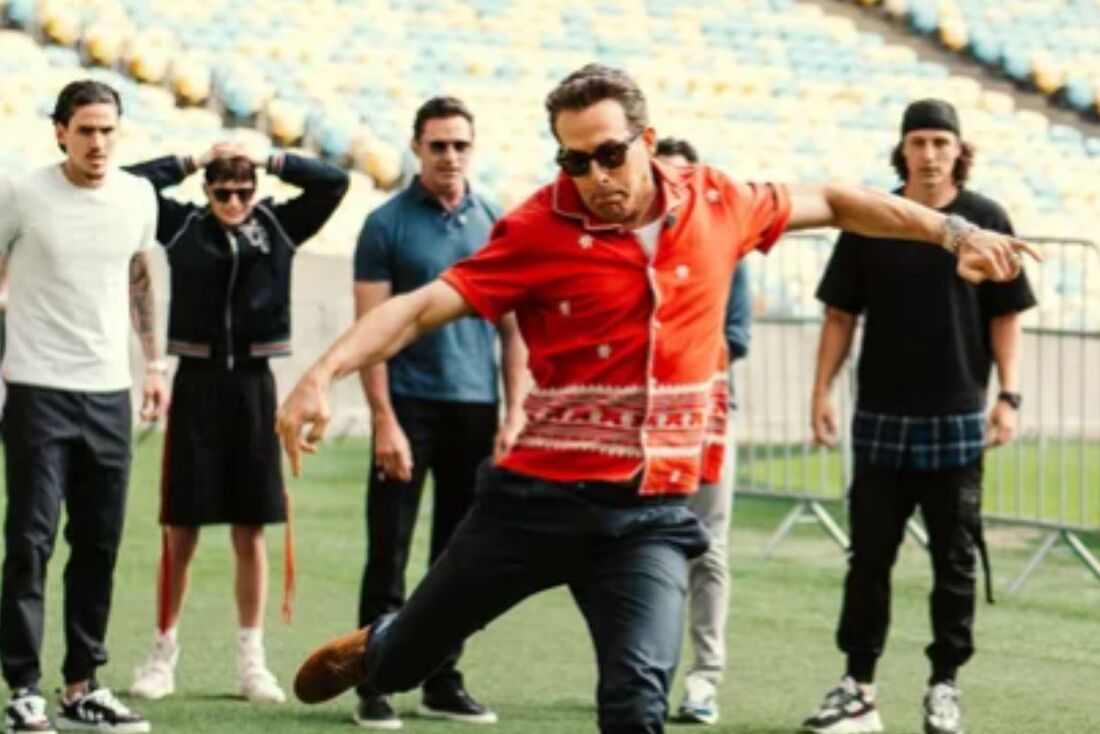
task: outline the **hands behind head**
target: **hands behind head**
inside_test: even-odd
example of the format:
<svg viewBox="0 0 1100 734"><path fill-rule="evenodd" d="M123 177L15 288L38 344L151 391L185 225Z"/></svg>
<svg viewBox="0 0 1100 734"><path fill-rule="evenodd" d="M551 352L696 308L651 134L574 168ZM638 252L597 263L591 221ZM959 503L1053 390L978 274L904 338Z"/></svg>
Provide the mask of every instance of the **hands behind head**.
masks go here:
<svg viewBox="0 0 1100 734"><path fill-rule="evenodd" d="M247 159L260 169L265 166L266 156L253 153L245 145L236 142L224 141L214 144L194 160L198 168L204 168L216 159L223 158L243 157Z"/></svg>
<svg viewBox="0 0 1100 734"><path fill-rule="evenodd" d="M957 270L959 276L973 283L978 283L988 280L999 282L1011 281L1019 275L1022 267L1022 258L1025 253L1037 262L1042 262L1042 257L1035 247L1014 237L988 230L977 229L965 235L959 248Z"/></svg>

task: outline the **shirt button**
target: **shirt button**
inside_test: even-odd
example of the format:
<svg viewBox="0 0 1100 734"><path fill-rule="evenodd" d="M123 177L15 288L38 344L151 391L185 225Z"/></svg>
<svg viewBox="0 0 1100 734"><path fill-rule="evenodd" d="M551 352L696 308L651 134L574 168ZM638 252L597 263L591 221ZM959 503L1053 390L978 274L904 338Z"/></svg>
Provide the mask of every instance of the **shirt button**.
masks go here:
<svg viewBox="0 0 1100 734"><path fill-rule="evenodd" d="M583 234L578 240L578 245L583 249L589 249L594 245L594 240L592 236L587 234Z"/></svg>
<svg viewBox="0 0 1100 734"><path fill-rule="evenodd" d="M680 470L674 470L670 473L669 478L670 482L675 483L680 479L681 475Z"/></svg>
<svg viewBox="0 0 1100 734"><path fill-rule="evenodd" d="M717 203L721 197L719 191L712 188L708 189L705 195L707 200L711 203Z"/></svg>
<svg viewBox="0 0 1100 734"><path fill-rule="evenodd" d="M676 277L680 279L684 279L688 277L690 270L687 265L681 264L676 267L675 271Z"/></svg>
<svg viewBox="0 0 1100 734"><path fill-rule="evenodd" d="M558 307L560 314L568 316L571 312L571 305L568 300L564 300L558 303Z"/></svg>
<svg viewBox="0 0 1100 734"><path fill-rule="evenodd" d="M602 344L598 346L597 351L598 356L602 359L608 359L611 355L612 350L610 344Z"/></svg>
<svg viewBox="0 0 1100 734"><path fill-rule="evenodd" d="M659 329L662 327L662 323L658 320L654 319L652 323L654 329Z"/></svg>

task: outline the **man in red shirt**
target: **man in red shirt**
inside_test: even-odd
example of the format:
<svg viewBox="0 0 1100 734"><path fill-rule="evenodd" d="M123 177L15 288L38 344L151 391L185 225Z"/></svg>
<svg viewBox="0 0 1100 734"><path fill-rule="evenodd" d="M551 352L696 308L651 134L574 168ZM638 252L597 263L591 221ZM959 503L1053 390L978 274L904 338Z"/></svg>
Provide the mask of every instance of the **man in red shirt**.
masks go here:
<svg viewBox="0 0 1100 734"><path fill-rule="evenodd" d="M450 544L400 612L322 646L302 665L294 685L304 702L324 701L355 685L385 693L416 687L467 637L532 593L567 584L590 629L599 665L599 725L603 733L663 732L669 682L678 657L688 563L708 546L706 531L684 503L702 479L715 482L721 465L725 415L725 350L722 328L731 277L739 257L753 249L768 250L785 230L826 226L940 244L959 253L959 274L971 280L1011 278L1020 269L1016 253L1029 247L1004 235L978 230L903 199L854 187L736 183L706 165L670 170L653 161L656 133L648 122L644 95L631 78L619 70L591 64L566 77L546 98L551 128L560 145L561 175L498 222L486 247L419 290L392 299L358 320L304 376L279 411L278 429L297 475L301 451L312 452L328 424L327 387L334 380L386 359L421 334L451 320L477 314L494 321L514 310L529 351L529 365L536 384L526 402L527 424L504 459L481 467L477 500Z"/></svg>

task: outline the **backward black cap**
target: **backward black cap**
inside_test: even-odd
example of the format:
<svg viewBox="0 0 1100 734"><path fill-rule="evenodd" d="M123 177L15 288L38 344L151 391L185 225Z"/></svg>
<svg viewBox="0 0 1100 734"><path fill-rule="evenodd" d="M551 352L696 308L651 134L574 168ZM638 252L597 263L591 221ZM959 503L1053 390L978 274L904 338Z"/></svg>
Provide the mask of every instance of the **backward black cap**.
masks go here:
<svg viewBox="0 0 1100 734"><path fill-rule="evenodd" d="M906 108L901 125L901 137L914 130L931 129L949 131L961 137L961 128L956 110L951 104L941 99L930 98L913 102Z"/></svg>

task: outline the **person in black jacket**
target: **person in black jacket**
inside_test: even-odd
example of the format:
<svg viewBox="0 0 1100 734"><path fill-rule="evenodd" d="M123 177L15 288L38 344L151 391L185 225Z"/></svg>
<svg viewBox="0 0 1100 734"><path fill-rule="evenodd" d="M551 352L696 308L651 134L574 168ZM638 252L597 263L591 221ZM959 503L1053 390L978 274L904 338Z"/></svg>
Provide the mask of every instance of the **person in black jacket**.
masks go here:
<svg viewBox="0 0 1100 734"><path fill-rule="evenodd" d="M179 357L164 447L161 518L164 540L158 588L157 628L148 660L136 669L131 695L156 700L174 691L174 668L179 652L176 632L187 587L189 564L197 547L200 525L230 523L236 563L235 588L239 620L237 659L241 695L252 701L282 702L286 697L265 664L262 637L267 571L264 525L286 521L286 503L274 424L276 389L267 359L290 353L290 280L293 255L328 220L349 187L346 173L325 163L286 153L256 159L237 146L219 143L197 158L168 156L130 167L130 171L151 181L159 196L158 240L165 249L170 267L171 298L168 331L168 352ZM303 189L300 195L280 205L268 199L255 201L257 167ZM162 192L203 169L207 206L179 203Z"/></svg>

